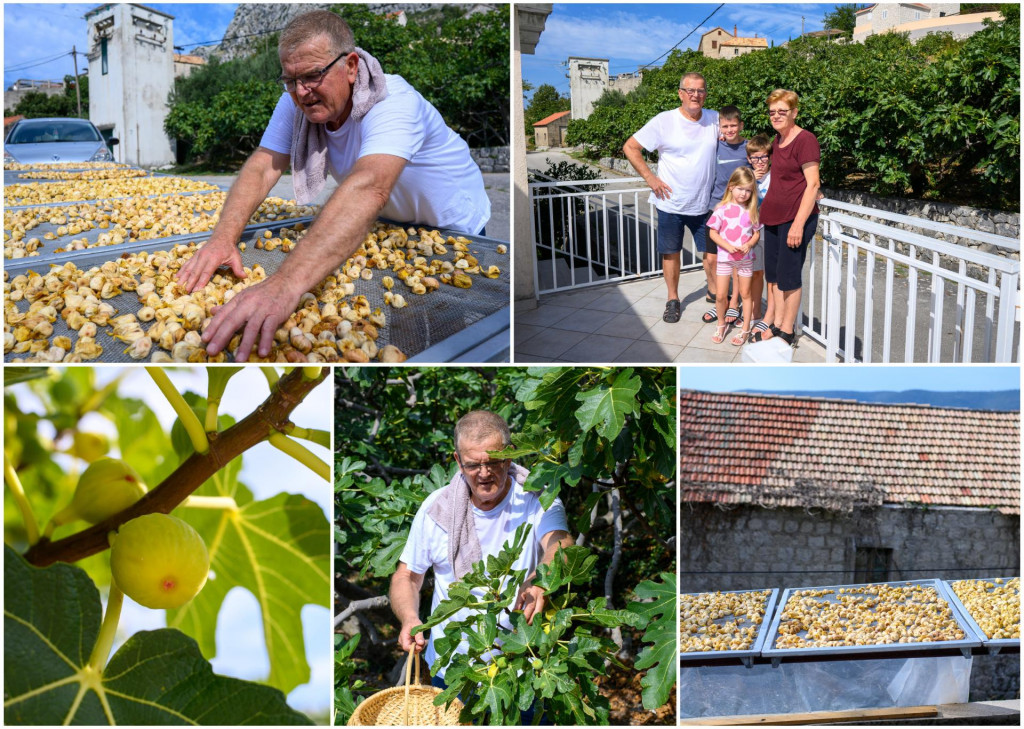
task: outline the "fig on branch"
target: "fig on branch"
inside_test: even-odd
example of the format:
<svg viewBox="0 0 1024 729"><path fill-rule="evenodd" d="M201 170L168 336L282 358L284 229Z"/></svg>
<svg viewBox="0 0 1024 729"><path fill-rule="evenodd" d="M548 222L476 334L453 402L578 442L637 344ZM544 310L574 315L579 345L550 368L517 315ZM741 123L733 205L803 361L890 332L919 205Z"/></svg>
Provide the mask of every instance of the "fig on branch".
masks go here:
<svg viewBox="0 0 1024 729"><path fill-rule="evenodd" d="M108 438L102 434L80 431L76 431L73 438L73 443L67 452L71 455L87 462L91 463L105 456L110 446Z"/></svg>
<svg viewBox="0 0 1024 729"><path fill-rule="evenodd" d="M210 565L208 551L201 537L189 524L173 516L153 512L123 524L111 541L111 566L114 583L138 604L154 609L168 609L182 606L197 595L207 580Z"/></svg>
<svg viewBox="0 0 1024 729"><path fill-rule="evenodd" d="M54 525L59 526L80 519L92 524L98 523L130 506L139 500L148 490L139 475L125 462L110 458L100 458L89 465L81 475L70 505L56 514L52 520Z"/></svg>

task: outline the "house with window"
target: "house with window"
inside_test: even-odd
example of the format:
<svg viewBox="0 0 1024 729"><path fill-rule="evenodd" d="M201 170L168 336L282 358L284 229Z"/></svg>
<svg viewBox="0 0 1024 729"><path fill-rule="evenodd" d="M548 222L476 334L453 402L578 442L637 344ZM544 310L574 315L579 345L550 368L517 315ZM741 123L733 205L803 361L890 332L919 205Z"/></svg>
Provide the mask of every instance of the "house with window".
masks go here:
<svg viewBox="0 0 1024 729"><path fill-rule="evenodd" d="M879 3L869 5L855 13L856 20L853 35L854 42L862 42L871 35L888 32L908 33L910 40L915 41L929 33L950 32L957 38L968 37L984 28L984 20L1000 20L999 12L988 12L961 14L959 3Z"/></svg>
<svg viewBox="0 0 1024 729"><path fill-rule="evenodd" d="M571 116L571 111L562 111L550 115L534 123L535 146L539 148L544 147L559 147L564 146L565 137Z"/></svg>
<svg viewBox="0 0 1024 729"><path fill-rule="evenodd" d="M734 25L734 30L732 34L720 27L713 28L702 35L697 49L707 58L731 58L758 50L767 49L769 44L766 38L758 37L756 33L754 37L739 37L737 26Z"/></svg>

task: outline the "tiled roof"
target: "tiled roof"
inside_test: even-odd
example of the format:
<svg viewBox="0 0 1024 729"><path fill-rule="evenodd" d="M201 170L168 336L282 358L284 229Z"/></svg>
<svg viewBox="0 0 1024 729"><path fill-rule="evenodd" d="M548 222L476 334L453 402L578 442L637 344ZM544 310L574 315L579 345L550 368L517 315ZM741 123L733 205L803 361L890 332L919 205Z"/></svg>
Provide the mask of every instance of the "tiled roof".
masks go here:
<svg viewBox="0 0 1024 729"><path fill-rule="evenodd" d="M572 113L569 111L564 111L560 112L557 112L539 121L534 123L533 126L541 126L545 125L566 115Z"/></svg>
<svg viewBox="0 0 1024 729"><path fill-rule="evenodd" d="M848 511L856 507L889 504L940 506L991 507L1005 513L1020 514L1020 437L1019 412L996 412L909 405L891 405L811 398L683 391L680 396L680 484L682 501L798 507Z"/></svg>

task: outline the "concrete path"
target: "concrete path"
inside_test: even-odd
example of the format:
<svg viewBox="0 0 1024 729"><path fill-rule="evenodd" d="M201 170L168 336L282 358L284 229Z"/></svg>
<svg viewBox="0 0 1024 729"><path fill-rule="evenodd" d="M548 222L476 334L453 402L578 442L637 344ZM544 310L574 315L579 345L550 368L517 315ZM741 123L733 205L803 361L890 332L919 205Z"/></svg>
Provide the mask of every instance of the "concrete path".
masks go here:
<svg viewBox="0 0 1024 729"><path fill-rule="evenodd" d="M544 295L533 310L516 310L514 321L514 361L518 363L581 363L602 362L625 363L689 363L741 362L743 348L732 346L729 342L736 329L731 329L724 343L716 344L711 341L716 325L702 323L701 317L708 307L704 300L704 277L702 272L695 271L681 274L680 285L683 308L681 320L673 325L661 321L666 298L663 280L659 277L625 283L601 285L573 292ZM824 363L824 347L806 336L800 336L793 354L793 362Z"/></svg>

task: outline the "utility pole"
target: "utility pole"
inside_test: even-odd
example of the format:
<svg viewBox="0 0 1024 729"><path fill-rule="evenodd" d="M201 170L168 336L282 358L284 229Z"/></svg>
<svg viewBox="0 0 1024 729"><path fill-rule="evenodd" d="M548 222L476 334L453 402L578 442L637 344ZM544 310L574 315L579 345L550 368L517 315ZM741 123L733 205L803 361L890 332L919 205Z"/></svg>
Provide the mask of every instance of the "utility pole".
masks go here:
<svg viewBox="0 0 1024 729"><path fill-rule="evenodd" d="M73 45L72 53L75 75L75 86L77 101L77 109L78 117L82 119L81 97L79 79L77 64L77 58L76 47Z"/></svg>

